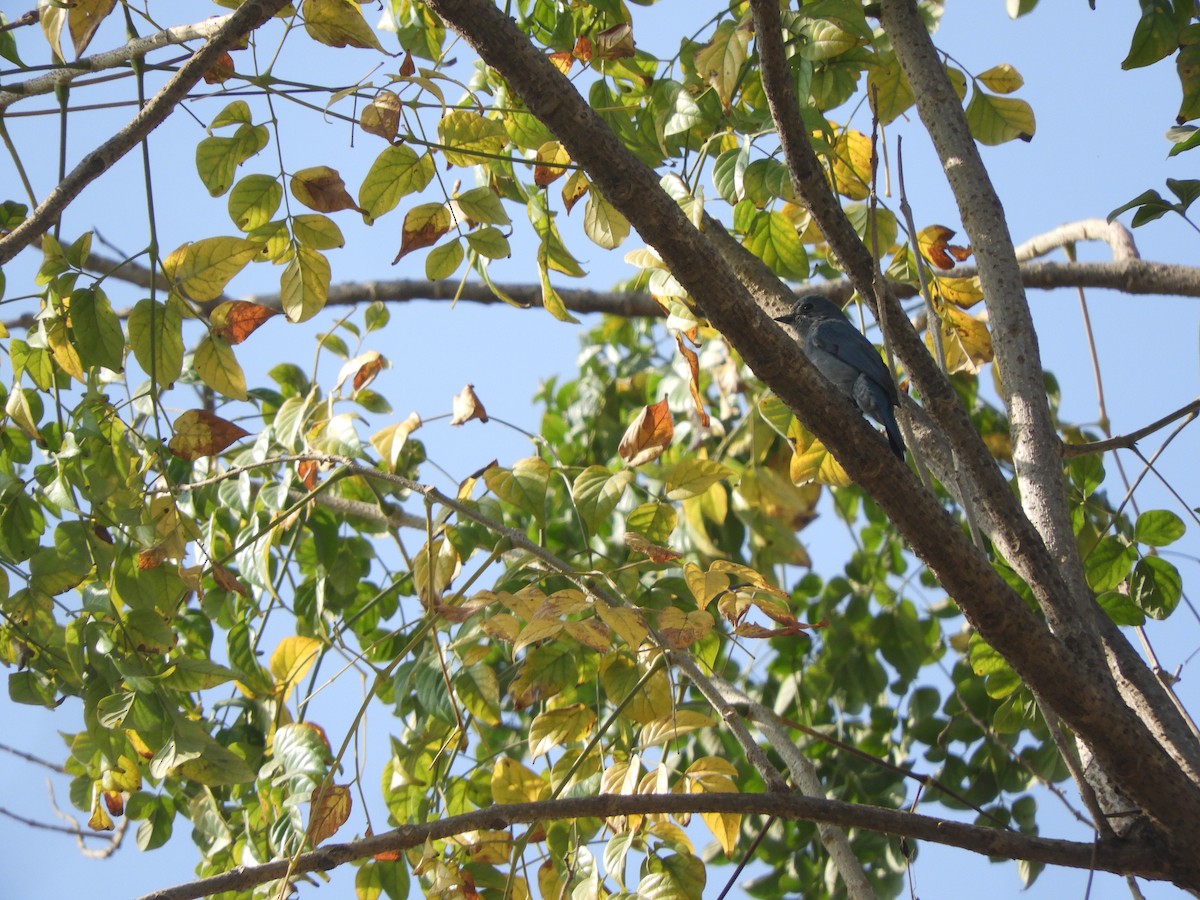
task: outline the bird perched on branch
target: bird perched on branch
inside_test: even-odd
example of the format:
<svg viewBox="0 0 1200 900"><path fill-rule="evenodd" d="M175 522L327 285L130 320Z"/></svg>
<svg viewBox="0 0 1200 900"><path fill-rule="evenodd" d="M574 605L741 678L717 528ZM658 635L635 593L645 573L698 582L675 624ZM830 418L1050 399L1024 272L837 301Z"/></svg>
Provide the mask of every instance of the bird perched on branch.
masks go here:
<svg viewBox="0 0 1200 900"><path fill-rule="evenodd" d="M891 449L902 462L905 457L905 447L895 416L894 408L899 405L897 389L890 372L873 345L847 319L837 305L821 295L808 295L797 300L787 315L774 318L778 322L791 325L799 335L799 343L804 353L825 378L855 403L859 410L884 426Z"/></svg>

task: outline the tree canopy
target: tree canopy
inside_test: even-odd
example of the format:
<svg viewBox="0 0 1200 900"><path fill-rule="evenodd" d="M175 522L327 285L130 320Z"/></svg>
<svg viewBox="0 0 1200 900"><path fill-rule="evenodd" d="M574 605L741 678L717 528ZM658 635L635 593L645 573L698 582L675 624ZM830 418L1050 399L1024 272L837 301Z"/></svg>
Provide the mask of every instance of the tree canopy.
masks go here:
<svg viewBox="0 0 1200 900"><path fill-rule="evenodd" d="M1051 864L1200 887L1200 733L1148 639L1147 623L1192 615L1176 555L1195 501L1174 489L1173 508L1142 508L1150 439L1163 451L1200 410L1198 400L1120 436L1105 418L1086 427L1061 418L1058 381L1043 368L1026 289L1057 287L1200 297L1200 269L1143 260L1126 227L1190 213L1200 180L1169 180L1094 218L1016 245L978 148L1037 139L1036 99L1005 60L972 72L938 41L939 0L746 0L681 6L670 32L649 34L642 2L537 0L244 0L210 19L206 4L42 0L31 13L0 23L0 131L14 175L0 191L0 651L11 701L78 713L60 760L83 837L153 849L192 836L199 880L165 886L151 897L286 897L315 872L353 866L357 897L697 897L729 881L751 896L897 896L926 841L1017 863L1026 884ZM524 454L451 477L428 449L420 383L383 392L380 378L411 334L399 304L416 299L495 303L516 321L538 315L580 325L577 370L546 379L532 399L541 421ZM838 300L875 343L898 385L905 462L772 321L806 292ZM1144 3L1123 67L1176 66L1180 101L1171 155L1200 144L1200 15L1193 0ZM927 221L905 188L902 133L929 141L940 160L961 221ZM489 393L468 383L448 405L465 441L512 425L488 416ZM1095 833L1092 841L1055 840L1040 829L1038 800L1052 796ZM808 535L819 509L849 536L844 560L814 568ZM619 284L589 282L587 264L614 252L637 273ZM351 271L338 254L384 236L376 272ZM1111 262L1076 262L1081 242L1105 243ZM113 204L91 203L90 184L118 183ZM1008 0L1010 15L1036 14L1036 0Z"/></svg>

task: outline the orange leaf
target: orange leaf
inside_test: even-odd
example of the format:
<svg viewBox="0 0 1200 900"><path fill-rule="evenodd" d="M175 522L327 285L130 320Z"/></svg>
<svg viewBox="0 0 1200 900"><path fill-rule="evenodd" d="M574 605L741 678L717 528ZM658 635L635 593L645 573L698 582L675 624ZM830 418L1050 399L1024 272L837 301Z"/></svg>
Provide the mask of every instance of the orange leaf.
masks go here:
<svg viewBox="0 0 1200 900"><path fill-rule="evenodd" d="M139 551L137 558L136 565L139 571L145 571L157 568L162 564L167 555L167 547L161 542L151 547Z"/></svg>
<svg viewBox="0 0 1200 900"><path fill-rule="evenodd" d="M348 209L353 209L363 213L367 212L355 203L347 191L343 179L337 171L327 166L316 166L296 172L292 177L289 188L296 199L309 208L322 213Z"/></svg>
<svg viewBox="0 0 1200 900"><path fill-rule="evenodd" d="M935 266L941 269L953 269L955 261L962 262L971 255L971 249L947 243L956 233L951 229L937 224L920 230L917 236L917 242L920 253Z"/></svg>
<svg viewBox="0 0 1200 900"><path fill-rule="evenodd" d="M318 464L312 460L302 460L297 463L297 472L308 491L314 489L317 484L317 478Z"/></svg>
<svg viewBox="0 0 1200 900"><path fill-rule="evenodd" d="M574 61L574 57L570 51L563 51L549 54L549 59L560 72L564 75L570 74L569 73Z"/></svg>
<svg viewBox="0 0 1200 900"><path fill-rule="evenodd" d="M335 833L348 818L351 810L352 798L348 786L328 785L323 791L320 787L313 791L308 837L314 847Z"/></svg>
<svg viewBox="0 0 1200 900"><path fill-rule="evenodd" d="M585 64L590 62L592 55L592 44L591 40L583 36L579 36L571 52L573 56Z"/></svg>
<svg viewBox="0 0 1200 900"><path fill-rule="evenodd" d="M123 794L119 791L103 791L102 796L109 813L114 816L119 816L123 814L124 808Z"/></svg>
<svg viewBox="0 0 1200 900"><path fill-rule="evenodd" d="M690 392L702 426L707 428L710 424L710 418L704 407L699 386L699 365L698 356L695 351L685 345L682 334L677 334L677 343L680 351L688 364L691 376L689 383Z"/></svg>
<svg viewBox="0 0 1200 900"><path fill-rule="evenodd" d="M234 75L235 69L232 57L228 52L224 52L217 60L204 74L204 81L208 84L219 84L224 82Z"/></svg>
<svg viewBox="0 0 1200 900"><path fill-rule="evenodd" d="M406 52L398 73L404 77L410 77L416 73L416 67L410 52Z"/></svg>
<svg viewBox="0 0 1200 900"><path fill-rule="evenodd" d="M245 585L241 583L231 570L220 564L214 564L212 571L213 578L221 589L231 593L236 593L247 599L250 595L250 591Z"/></svg>
<svg viewBox="0 0 1200 900"><path fill-rule="evenodd" d="M666 397L658 403L644 407L640 414L628 428L621 440L618 450L620 455L631 468L657 459L669 446L673 438L673 425Z"/></svg>
<svg viewBox="0 0 1200 900"><path fill-rule="evenodd" d="M215 455L242 438L249 436L250 432L205 410L195 409L184 412L174 423L174 435L167 444L170 451L179 458L190 461L202 457Z"/></svg>
<svg viewBox="0 0 1200 900"><path fill-rule="evenodd" d="M543 144L537 151L534 173L534 182L539 187L545 187L565 174L567 165L571 162L570 156L558 141L550 141Z"/></svg>
<svg viewBox="0 0 1200 900"><path fill-rule="evenodd" d="M389 365L388 360L377 351L372 350L361 354L346 362L340 371L334 391L336 394L349 379L352 383L353 390L356 392L370 384L381 370Z"/></svg>
<svg viewBox="0 0 1200 900"><path fill-rule="evenodd" d="M214 309L210 317L210 328L213 333L223 338L231 345L239 344L245 340L267 320L279 314L277 310L255 303L237 300L223 302Z"/></svg>
<svg viewBox="0 0 1200 900"><path fill-rule="evenodd" d="M472 384L467 384L461 393L454 398L452 402L453 415L450 424L454 426L459 426L473 419L477 419L484 423L488 423L488 416L483 405L475 393Z"/></svg>

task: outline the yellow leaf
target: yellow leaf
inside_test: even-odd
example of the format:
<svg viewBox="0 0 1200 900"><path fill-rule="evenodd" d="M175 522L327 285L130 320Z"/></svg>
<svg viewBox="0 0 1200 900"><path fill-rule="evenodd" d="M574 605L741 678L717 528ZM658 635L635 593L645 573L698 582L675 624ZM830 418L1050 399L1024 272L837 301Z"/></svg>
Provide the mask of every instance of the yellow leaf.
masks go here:
<svg viewBox="0 0 1200 900"><path fill-rule="evenodd" d="M602 601L595 603L594 607L597 614L601 620L624 640L629 647L635 650L641 646L649 632L643 615L640 610L624 607L611 607Z"/></svg>
<svg viewBox="0 0 1200 900"><path fill-rule="evenodd" d="M537 186L543 188L565 174L571 162L570 156L558 141L548 141L537 150L534 171L534 181Z"/></svg>
<svg viewBox="0 0 1200 900"><path fill-rule="evenodd" d="M193 356L193 365L197 374L205 384L214 390L232 399L239 400L248 399L245 383L245 376L228 342L210 333L202 339Z"/></svg>
<svg viewBox="0 0 1200 900"><path fill-rule="evenodd" d="M706 572L693 563L686 563L684 570L684 578L696 601L698 607L704 609L718 596L728 589L730 582L728 576L722 572L710 570Z"/></svg>
<svg viewBox="0 0 1200 900"><path fill-rule="evenodd" d="M746 61L750 29L746 27L740 27L730 20L723 20L718 27L711 41L695 54L695 64L698 76L713 87L726 114L731 110L733 92L739 81L742 67Z"/></svg>
<svg viewBox="0 0 1200 900"><path fill-rule="evenodd" d="M547 797L549 793L549 786L544 779L517 761L509 757L501 757L494 765L491 784L493 801L498 804L529 802L537 802Z"/></svg>
<svg viewBox="0 0 1200 900"><path fill-rule="evenodd" d="M831 173L831 183L838 193L852 200L861 200L867 198L870 192L871 164L871 142L867 136L853 129L846 129L839 134L833 146L834 156Z"/></svg>
<svg viewBox="0 0 1200 900"><path fill-rule="evenodd" d="M851 483L849 476L824 445L797 422L793 424L791 441L794 453L790 465L790 477L793 485L804 485L814 483L824 484L836 487L845 487Z"/></svg>
<svg viewBox="0 0 1200 900"><path fill-rule="evenodd" d="M951 305L942 305L939 310L944 349L946 353L947 368L951 372L977 373L985 363L993 361L993 350L990 336L985 320L971 316ZM927 334L926 343L932 343L932 337Z"/></svg>
<svg viewBox="0 0 1200 900"><path fill-rule="evenodd" d="M272 654L269 665L269 669L276 682L276 690L285 702L295 686L307 673L315 662L321 647L320 641L306 636L294 635L283 638Z"/></svg>
<svg viewBox="0 0 1200 900"><path fill-rule="evenodd" d="M301 11L306 31L314 40L332 47L344 47L348 46L385 52L374 33L365 20L357 4L348 0L304 0Z"/></svg>
<svg viewBox="0 0 1200 900"><path fill-rule="evenodd" d="M116 0L73 0L67 15L68 28L74 45L77 60L83 54L103 19L109 15L115 7Z"/></svg>
<svg viewBox="0 0 1200 900"><path fill-rule="evenodd" d="M641 744L643 748L671 741L684 734L714 725L714 720L700 712L688 710L676 710L670 714L644 726L641 732Z"/></svg>
<svg viewBox="0 0 1200 900"><path fill-rule="evenodd" d="M173 251L162 263L168 278L184 293L193 300L201 302L211 301L220 297L229 281L261 252L261 244L238 237L213 237L185 244Z"/></svg>
<svg viewBox="0 0 1200 900"><path fill-rule="evenodd" d="M999 94L1009 94L1019 89L1024 83L1023 78L1017 69L1010 64L1004 63L985 70L976 76L978 80L991 90Z"/></svg>
<svg viewBox="0 0 1200 900"><path fill-rule="evenodd" d="M473 166L485 161L487 157L498 156L508 142L508 136L501 121L486 118L472 110L450 110L438 124L440 142L444 145L443 152L448 164L460 166Z"/></svg>
<svg viewBox="0 0 1200 900"><path fill-rule="evenodd" d="M536 716L530 726L529 739L531 760L554 749L582 741L591 731L596 721L596 715L591 709L581 704L574 704L563 708L547 711Z"/></svg>
<svg viewBox="0 0 1200 900"><path fill-rule="evenodd" d="M331 267L324 255L308 246L300 245L281 276L281 302L287 318L293 322L305 321L323 309L327 300L331 278Z"/></svg>
<svg viewBox="0 0 1200 900"><path fill-rule="evenodd" d="M450 211L444 203L424 203L414 207L406 214L402 227L402 243L399 251L393 262L393 266L408 253L434 244L449 231L453 224Z"/></svg>

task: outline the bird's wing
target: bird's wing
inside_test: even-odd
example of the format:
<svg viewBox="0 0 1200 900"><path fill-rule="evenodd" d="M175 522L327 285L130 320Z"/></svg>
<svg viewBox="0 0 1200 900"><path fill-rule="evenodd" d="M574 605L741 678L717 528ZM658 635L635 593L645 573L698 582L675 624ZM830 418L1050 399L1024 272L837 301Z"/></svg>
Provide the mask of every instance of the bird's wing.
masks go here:
<svg viewBox="0 0 1200 900"><path fill-rule="evenodd" d="M841 317L837 320L825 320L817 324L808 337L812 345L860 372L883 389L894 406L899 404L895 384L885 364L874 347L849 321Z"/></svg>

